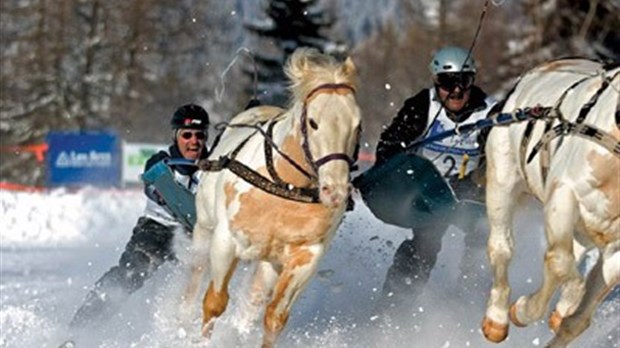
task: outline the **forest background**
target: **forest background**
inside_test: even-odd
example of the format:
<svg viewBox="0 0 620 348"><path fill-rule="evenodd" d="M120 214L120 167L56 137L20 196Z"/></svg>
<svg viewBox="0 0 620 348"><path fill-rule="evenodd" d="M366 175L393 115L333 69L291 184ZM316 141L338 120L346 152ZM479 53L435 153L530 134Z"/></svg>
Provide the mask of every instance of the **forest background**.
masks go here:
<svg viewBox="0 0 620 348"><path fill-rule="evenodd" d="M282 103L282 98L270 98L274 88L276 95L283 61L297 45L308 45L353 58L359 70L358 98L364 117L363 151L372 152L382 128L390 122L406 98L431 84L427 65L434 50L448 44L470 48L479 24L482 28L472 50L480 68L476 84L500 99L520 74L542 62L561 57L580 56L618 62L620 58L620 0L308 0L150 0L130 1L108 0L1 0L0 6L0 180L40 186L45 182L45 166L37 160L36 151L23 151L29 146L43 143L49 131L115 130L125 141L165 143L170 139L168 120L177 106L190 102L198 103L208 110L214 123L227 120L243 109L252 96L254 66L247 52L254 53L258 68L259 100ZM300 27L277 28L301 21Z"/></svg>

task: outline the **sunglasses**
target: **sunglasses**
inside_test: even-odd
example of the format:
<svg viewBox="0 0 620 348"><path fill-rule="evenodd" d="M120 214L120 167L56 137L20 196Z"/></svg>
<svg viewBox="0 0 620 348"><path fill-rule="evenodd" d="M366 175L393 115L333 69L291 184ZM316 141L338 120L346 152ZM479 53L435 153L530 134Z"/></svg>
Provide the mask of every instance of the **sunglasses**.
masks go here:
<svg viewBox="0 0 620 348"><path fill-rule="evenodd" d="M188 131L180 133L180 137L186 140L188 140L195 136L197 140L202 140L206 139L206 133L204 132L193 132Z"/></svg>
<svg viewBox="0 0 620 348"><path fill-rule="evenodd" d="M467 90L472 86L476 76L472 73L442 73L437 75L436 80L437 85L443 89L448 91L452 91L458 86L463 90Z"/></svg>

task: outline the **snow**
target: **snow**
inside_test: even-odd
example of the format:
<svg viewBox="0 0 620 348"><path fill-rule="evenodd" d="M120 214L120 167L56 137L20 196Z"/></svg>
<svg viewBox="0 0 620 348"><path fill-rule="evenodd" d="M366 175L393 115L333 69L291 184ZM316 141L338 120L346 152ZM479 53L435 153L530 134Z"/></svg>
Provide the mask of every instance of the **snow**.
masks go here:
<svg viewBox="0 0 620 348"><path fill-rule="evenodd" d="M0 230L2 234L2 249L55 248L77 247L81 245L86 245L95 240L99 243L109 243L118 238L118 233L123 233L127 231L127 225L132 223L128 216L138 216L144 208L143 195L140 190L115 191L105 191L95 188L88 188L77 192L72 192L62 189L41 193L0 191L1 203L1 209Z"/></svg>
<svg viewBox="0 0 620 348"><path fill-rule="evenodd" d="M412 235L410 231L383 224L372 215L361 201L357 199L355 210L347 215L315 277L293 308L288 325L280 341L280 347L502 347L535 347L543 345L552 337L544 321L526 328L512 327L508 341L498 345L486 342L478 328L483 316L487 289L476 293L460 294L457 287L458 265L463 249L463 233L454 227L444 237L442 250L427 286L414 309L402 308L405 320L386 324L371 313L396 247ZM31 193L0 191L0 275L0 347L55 347L71 335L66 325L93 283L117 261L144 206L144 199L140 190L105 190L89 188L78 191L58 190ZM180 236L176 242L181 265L165 264L145 286L132 296L112 321L103 323L78 341L78 347L122 348L129 347L204 347L198 324L186 331L178 326L174 318L187 271L185 262L190 241ZM516 253L510 276L514 297L534 290L539 283L544 241L540 220L540 207L534 206L517 215ZM260 325L244 336L237 331L239 311L242 306L251 266L243 264L231 283L231 306L216 325L212 347L260 347ZM598 311L592 326L573 346L618 347L617 327L620 305L618 298L605 302ZM480 272L488 272L488 265L480 265Z"/></svg>

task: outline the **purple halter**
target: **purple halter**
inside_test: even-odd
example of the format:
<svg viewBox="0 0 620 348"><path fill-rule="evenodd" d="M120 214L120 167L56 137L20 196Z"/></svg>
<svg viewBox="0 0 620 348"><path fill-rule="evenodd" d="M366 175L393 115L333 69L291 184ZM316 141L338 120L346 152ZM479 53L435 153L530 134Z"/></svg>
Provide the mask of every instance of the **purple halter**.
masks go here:
<svg viewBox="0 0 620 348"><path fill-rule="evenodd" d="M306 97L303 104L303 108L300 121L301 123L301 131L303 138L302 147L307 160L313 168L314 172L318 175L318 169L323 165L334 160L342 160L348 163L350 168L354 162L350 156L344 153L332 153L320 158L315 161L309 147L307 123L307 109L308 101L318 94L323 93L334 93L340 90L347 90L348 92L355 93L355 89L351 85L340 83L334 83L332 84L327 84L321 85L312 90Z"/></svg>

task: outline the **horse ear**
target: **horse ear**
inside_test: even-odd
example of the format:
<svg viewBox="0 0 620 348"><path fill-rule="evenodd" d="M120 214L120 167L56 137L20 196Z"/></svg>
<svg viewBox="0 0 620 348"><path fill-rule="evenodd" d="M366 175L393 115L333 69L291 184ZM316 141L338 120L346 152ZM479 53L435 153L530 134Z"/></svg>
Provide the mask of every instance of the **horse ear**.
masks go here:
<svg viewBox="0 0 620 348"><path fill-rule="evenodd" d="M309 62L307 56L298 50L294 52L289 63L288 68L288 72L289 76L293 78L293 79L302 80L304 76L304 73L308 70L309 66Z"/></svg>
<svg viewBox="0 0 620 348"><path fill-rule="evenodd" d="M343 65L343 71L345 75L350 76L354 76L356 72L356 67L351 57L347 57Z"/></svg>

